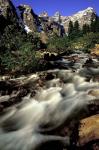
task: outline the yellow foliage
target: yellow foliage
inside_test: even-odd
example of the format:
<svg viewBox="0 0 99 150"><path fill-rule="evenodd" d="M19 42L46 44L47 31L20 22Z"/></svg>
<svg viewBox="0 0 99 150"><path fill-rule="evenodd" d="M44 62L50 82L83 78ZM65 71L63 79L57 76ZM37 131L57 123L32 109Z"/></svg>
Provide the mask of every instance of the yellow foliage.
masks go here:
<svg viewBox="0 0 99 150"><path fill-rule="evenodd" d="M99 44L95 44L95 46L92 50L91 48L91 54L95 54L95 55L99 56Z"/></svg>
<svg viewBox="0 0 99 150"><path fill-rule="evenodd" d="M48 36L47 35L45 32L41 32L40 36L42 43L45 43L46 44L48 40Z"/></svg>

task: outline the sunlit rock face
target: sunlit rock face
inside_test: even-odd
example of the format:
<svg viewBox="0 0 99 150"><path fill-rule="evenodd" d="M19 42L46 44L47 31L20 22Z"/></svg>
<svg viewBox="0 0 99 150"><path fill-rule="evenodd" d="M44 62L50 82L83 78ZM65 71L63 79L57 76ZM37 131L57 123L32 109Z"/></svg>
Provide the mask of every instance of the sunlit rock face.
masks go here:
<svg viewBox="0 0 99 150"><path fill-rule="evenodd" d="M7 20L8 18L9 17L9 19L13 19L14 18L10 18L11 17L16 17L16 13L15 8L11 1L9 0L0 0L0 15L3 15Z"/></svg>
<svg viewBox="0 0 99 150"><path fill-rule="evenodd" d="M20 5L20 7L19 5L17 9L20 9L18 11L20 12L20 16L22 20L24 25L27 26L28 30L27 28L26 30L28 33L30 29L30 32L36 32L37 28L37 16L33 11L30 6L26 5Z"/></svg>
<svg viewBox="0 0 99 150"><path fill-rule="evenodd" d="M64 34L64 30L63 26L59 23L55 21L54 20L53 18L49 17L40 16L40 19L42 31L48 34L48 36L55 35L55 34L59 36L65 35Z"/></svg>
<svg viewBox="0 0 99 150"><path fill-rule="evenodd" d="M52 18L53 18L54 21L60 23L61 19L60 21L61 17L60 12L57 11Z"/></svg>
<svg viewBox="0 0 99 150"><path fill-rule="evenodd" d="M84 150L87 149L98 150L99 148L99 113L96 114L89 117L87 117L83 119L80 121L79 132L79 138L78 145L80 145L80 149Z"/></svg>
<svg viewBox="0 0 99 150"><path fill-rule="evenodd" d="M44 19L44 18L47 19L49 18L47 17L49 17L47 12L45 11L43 12L38 16L41 17Z"/></svg>

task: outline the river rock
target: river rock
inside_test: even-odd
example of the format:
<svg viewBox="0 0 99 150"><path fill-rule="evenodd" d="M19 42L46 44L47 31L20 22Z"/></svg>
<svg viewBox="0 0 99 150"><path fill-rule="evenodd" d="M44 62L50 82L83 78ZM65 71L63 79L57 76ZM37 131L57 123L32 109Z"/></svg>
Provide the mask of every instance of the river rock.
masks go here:
<svg viewBox="0 0 99 150"><path fill-rule="evenodd" d="M81 125L79 129L79 145L81 146L87 144L87 143L92 141L99 140L99 114L93 116L83 119L82 119L80 123L81 123Z"/></svg>
<svg viewBox="0 0 99 150"><path fill-rule="evenodd" d="M96 90L91 90L90 89L89 94L94 96L96 97L99 97L99 89L94 89Z"/></svg>

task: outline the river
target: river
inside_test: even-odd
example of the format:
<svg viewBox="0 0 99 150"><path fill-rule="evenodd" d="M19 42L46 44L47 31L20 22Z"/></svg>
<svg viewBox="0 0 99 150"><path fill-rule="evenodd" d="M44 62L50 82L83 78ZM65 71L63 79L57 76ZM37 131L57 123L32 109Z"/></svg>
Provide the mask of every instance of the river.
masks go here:
<svg viewBox="0 0 99 150"><path fill-rule="evenodd" d="M88 54L84 54L79 52L78 54L73 54L70 56L64 56L59 60L55 61L51 61L50 63L56 65L56 69L39 72L25 76L22 76L17 78L13 78L6 76L1 77L0 84L1 84L0 89L1 96L0 97L0 150L47 150L51 149L55 150L72 149L78 149L74 147L77 143L73 145L73 142L71 142L71 139L76 140L71 137L74 129L75 124L79 122L80 119L84 118L84 114L91 116L92 114L87 112L88 106L95 101L99 101L99 62L98 58L90 59ZM63 131L64 127L69 129L69 131Z"/></svg>

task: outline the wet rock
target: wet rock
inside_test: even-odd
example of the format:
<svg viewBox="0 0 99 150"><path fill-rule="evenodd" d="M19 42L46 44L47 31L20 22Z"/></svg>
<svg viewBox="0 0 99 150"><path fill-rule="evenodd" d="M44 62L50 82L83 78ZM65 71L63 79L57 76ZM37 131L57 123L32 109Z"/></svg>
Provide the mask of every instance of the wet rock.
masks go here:
<svg viewBox="0 0 99 150"><path fill-rule="evenodd" d="M99 56L99 44L95 44L95 46L92 50L91 48L91 55L94 56Z"/></svg>
<svg viewBox="0 0 99 150"><path fill-rule="evenodd" d="M10 96L8 95L4 95L6 96L1 96L0 99L0 103L4 102L9 100Z"/></svg>
<svg viewBox="0 0 99 150"><path fill-rule="evenodd" d="M48 73L45 78L45 80L51 80L55 78L55 77L52 73Z"/></svg>
<svg viewBox="0 0 99 150"><path fill-rule="evenodd" d="M87 144L87 143L92 141L99 140L99 114L83 119L82 121L81 119L81 123L80 121L81 125L79 129L79 145L81 146Z"/></svg>
<svg viewBox="0 0 99 150"><path fill-rule="evenodd" d="M14 81L10 81L6 80L8 81L0 81L0 91L1 95L6 95L7 94L9 95L13 92L11 91L18 90L18 89L17 85L18 83Z"/></svg>
<svg viewBox="0 0 99 150"><path fill-rule="evenodd" d="M18 78L10 79L6 78L8 79L4 78L4 79L0 81L0 96L1 94L0 101L0 111L2 111L2 108L6 109L6 108L21 102L25 96L26 96L30 93L32 93L32 97L35 94L37 89L41 86L41 82L37 79L39 79L37 75L38 74L30 74L32 75L23 76Z"/></svg>
<svg viewBox="0 0 99 150"><path fill-rule="evenodd" d="M96 61L90 56L86 61L83 66L83 67L87 66L85 67L92 67L97 68L99 65L97 61Z"/></svg>
<svg viewBox="0 0 99 150"><path fill-rule="evenodd" d="M0 112L2 112L4 108L3 105L0 104Z"/></svg>
<svg viewBox="0 0 99 150"><path fill-rule="evenodd" d="M45 53L47 54L44 54L44 60L49 61L49 53Z"/></svg>
<svg viewBox="0 0 99 150"><path fill-rule="evenodd" d="M95 97L99 97L99 89L97 89L89 91L89 94L95 96Z"/></svg>

